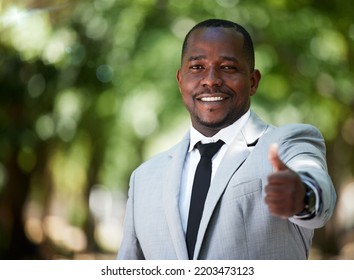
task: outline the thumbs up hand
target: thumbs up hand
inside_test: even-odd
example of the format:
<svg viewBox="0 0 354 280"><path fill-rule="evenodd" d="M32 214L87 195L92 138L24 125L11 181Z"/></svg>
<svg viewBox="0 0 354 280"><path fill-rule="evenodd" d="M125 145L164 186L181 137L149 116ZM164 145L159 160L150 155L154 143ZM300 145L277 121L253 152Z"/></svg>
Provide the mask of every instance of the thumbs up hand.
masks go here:
<svg viewBox="0 0 354 280"><path fill-rule="evenodd" d="M271 164L273 166L274 172L268 176L268 183L265 189L265 200L271 214L285 219L301 212L304 207L305 188L298 174L291 170L283 163L279 157L277 144L272 144L269 149L268 157Z"/></svg>
<svg viewBox="0 0 354 280"><path fill-rule="evenodd" d="M287 168L285 164L280 160L278 153L278 145L275 143L274 143L270 146L268 156L269 160L273 167L275 171L287 170Z"/></svg>

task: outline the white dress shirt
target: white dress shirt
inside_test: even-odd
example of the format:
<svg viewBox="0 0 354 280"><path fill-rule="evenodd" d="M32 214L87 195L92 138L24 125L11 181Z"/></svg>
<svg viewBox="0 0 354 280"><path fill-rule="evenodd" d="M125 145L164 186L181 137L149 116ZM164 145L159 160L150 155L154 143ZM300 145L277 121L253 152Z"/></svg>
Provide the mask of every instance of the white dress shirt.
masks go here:
<svg viewBox="0 0 354 280"><path fill-rule="evenodd" d="M221 130L212 137L206 137L191 126L190 131L190 140L189 149L184 164L181 183L179 201L179 209L184 233L186 233L190 203L193 183L195 171L200 159L200 154L198 149L194 148L195 144L200 141L204 144L207 143L216 142L220 139L225 143L215 155L212 160L212 169L211 182L224 155L227 149L250 117L250 111L247 111L244 115L231 125Z"/></svg>

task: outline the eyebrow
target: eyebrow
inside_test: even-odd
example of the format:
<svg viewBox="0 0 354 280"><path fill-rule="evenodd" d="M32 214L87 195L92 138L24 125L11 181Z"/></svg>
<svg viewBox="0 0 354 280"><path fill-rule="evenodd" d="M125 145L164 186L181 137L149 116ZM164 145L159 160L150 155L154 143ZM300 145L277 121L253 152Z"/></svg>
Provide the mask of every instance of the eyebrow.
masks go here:
<svg viewBox="0 0 354 280"><path fill-rule="evenodd" d="M197 56L190 56L188 59L188 61L202 60L207 58L206 57L205 55L199 55Z"/></svg>
<svg viewBox="0 0 354 280"><path fill-rule="evenodd" d="M202 60L208 58L204 55L199 55L195 56L190 56L188 59L189 63L191 61ZM239 60L235 57L225 56L221 56L219 57L223 60L230 61L237 63L239 63Z"/></svg>
<svg viewBox="0 0 354 280"><path fill-rule="evenodd" d="M236 57L224 56L220 56L223 60L230 61L237 63L239 63L239 61Z"/></svg>

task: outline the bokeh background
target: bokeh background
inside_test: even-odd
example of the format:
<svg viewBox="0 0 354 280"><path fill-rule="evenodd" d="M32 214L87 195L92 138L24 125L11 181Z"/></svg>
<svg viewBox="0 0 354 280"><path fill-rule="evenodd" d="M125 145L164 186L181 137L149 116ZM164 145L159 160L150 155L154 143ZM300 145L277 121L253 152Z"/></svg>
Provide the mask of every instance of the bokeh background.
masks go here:
<svg viewBox="0 0 354 280"><path fill-rule="evenodd" d="M325 227L316 231L311 259L354 259L354 82L353 78L354 46L354 2L345 0L263 0L76 0L0 0L0 259L115 259L122 237L122 227L129 177L132 170L144 160L179 141L189 125L189 117L181 102L174 76L180 63L180 49L185 33L198 21L213 17L229 19L243 24L253 36L256 48L256 66L262 71L263 77L258 93L253 99L253 109L263 118L277 125L292 122L305 122L317 126L323 133L327 146L328 167L338 194L338 201L334 216Z"/></svg>

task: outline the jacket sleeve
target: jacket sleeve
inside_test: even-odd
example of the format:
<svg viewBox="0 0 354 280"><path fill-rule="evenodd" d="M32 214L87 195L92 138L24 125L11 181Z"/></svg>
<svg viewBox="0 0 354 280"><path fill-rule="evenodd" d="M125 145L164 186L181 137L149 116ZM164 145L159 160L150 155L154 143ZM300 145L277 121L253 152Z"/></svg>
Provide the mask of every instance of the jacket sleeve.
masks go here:
<svg viewBox="0 0 354 280"><path fill-rule="evenodd" d="M134 184L135 172L132 173L130 180L129 189L124 224L123 239L120 247L118 252L117 259L122 260L143 260L145 259L139 243L139 241L136 235L134 221Z"/></svg>
<svg viewBox="0 0 354 280"><path fill-rule="evenodd" d="M326 149L324 140L320 132L314 127L310 125L288 125L290 133L283 137L279 146L279 151L281 157L289 168L301 175L302 180L308 181L312 181L318 190L318 194L317 199L319 199L315 215L309 219L303 219L300 217L293 217L288 220L300 226L313 229L324 226L329 220L333 213L336 201L336 193L331 179L328 173L326 159Z"/></svg>

